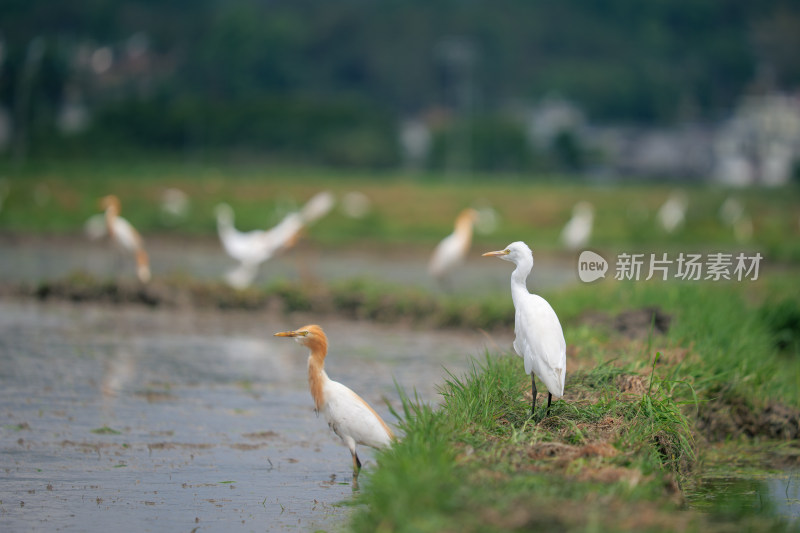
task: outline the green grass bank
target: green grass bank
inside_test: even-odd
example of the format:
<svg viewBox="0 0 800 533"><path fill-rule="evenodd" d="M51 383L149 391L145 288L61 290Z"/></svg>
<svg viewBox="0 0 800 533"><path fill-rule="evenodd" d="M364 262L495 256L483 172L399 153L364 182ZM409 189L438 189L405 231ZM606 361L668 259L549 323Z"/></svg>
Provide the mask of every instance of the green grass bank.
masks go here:
<svg viewBox="0 0 800 533"><path fill-rule="evenodd" d="M589 294L578 288L548 295L561 316L567 338L569 371L564 398L554 404L550 417L537 424L529 419L530 383L516 354L488 354L467 376L453 376L441 387L442 405L435 409L405 397L400 426L406 437L378 457L378 465L362 484L351 526L356 531L572 531L784 531L798 528L766 512L754 512L745 505L704 507L693 502L707 475L773 474L800 465L797 431L800 409L800 360L796 345L781 343L788 335L766 311L776 297L797 300L786 281L776 280L757 295L733 286L657 284L597 286L592 300L610 302L604 307L611 318L626 310L656 307L671 319L665 332L654 328L628 336L613 328L614 321L583 320ZM797 304L784 304L783 324L797 314Z"/></svg>

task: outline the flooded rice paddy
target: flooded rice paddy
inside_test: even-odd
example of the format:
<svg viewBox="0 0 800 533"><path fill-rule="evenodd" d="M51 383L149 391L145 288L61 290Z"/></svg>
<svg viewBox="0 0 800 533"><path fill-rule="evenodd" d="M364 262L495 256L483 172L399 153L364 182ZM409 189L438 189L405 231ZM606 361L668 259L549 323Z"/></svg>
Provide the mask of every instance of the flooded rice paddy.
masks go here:
<svg viewBox="0 0 800 533"><path fill-rule="evenodd" d="M248 313L195 313L98 306L0 302L0 524L5 531L108 530L124 523L127 530L238 530L245 531L334 529L346 519L349 508L339 504L350 499L353 490L350 455L314 413L306 382L306 350L292 341L273 337L274 332L302 326L306 318L291 319ZM457 373L468 369L470 356L480 356L488 339L479 334L420 331L333 320L324 322L332 346L327 367L331 376L358 391L390 424L396 421L385 404L399 405L394 381L410 392L415 388L426 401L437 402L436 387L446 376L443 366ZM369 449L360 452L365 463L362 479L374 465Z"/></svg>
<svg viewBox="0 0 800 533"><path fill-rule="evenodd" d="M0 531L104 531L124 524L126 530L149 531L290 531L335 530L347 522L353 490L350 455L314 413L306 382L306 350L290 340L275 338L271 334L317 321L325 327L331 343L328 373L356 390L391 424L395 422L386 403L399 407L397 385L429 402L438 402L437 389L450 372L461 375L486 348L496 351L510 348L511 336L491 338L477 332L425 330L341 320L334 317L284 316L263 312L151 309L135 306L74 305L0 300ZM392 283L440 290L426 274L426 257L418 253L355 250L334 254L302 247L264 265L258 283L309 276L329 282L361 276ZM61 278L79 270L101 278L127 265L99 243L60 239L5 242L0 247L2 282L28 282ZM800 509L800 485L796 471L780 475L706 478L688 495L690 507L784 516L796 524ZM182 246L164 239L151 248L154 275L185 275L200 279L217 279L233 265L214 242L204 241ZM479 258L470 259L453 279L453 288L462 292L507 294L510 268ZM570 258L539 260L530 288L554 286L576 281ZM364 479L375 466L371 451L361 448Z"/></svg>
<svg viewBox="0 0 800 533"><path fill-rule="evenodd" d="M356 278L365 278L392 284L440 291L444 289L471 294L496 294L507 296L511 265L499 264L497 260L479 257L482 250L474 248L467 260L454 271L447 287L441 287L427 272L429 250L403 247L320 249L306 243L302 243L262 264L254 284L258 285L277 280L318 279L329 283ZM100 279L119 276L135 279L135 267L131 258L110 249L110 243L103 241L91 242L82 237L17 239L0 236L0 269L3 281L33 282L62 278L76 272L83 272ZM154 277L179 276L202 280L222 280L226 272L235 268L237 263L226 255L216 239L182 240L176 237L149 238L147 245ZM530 280L531 288L553 287L577 282L576 261L572 254L547 256L539 254L535 271ZM508 243L498 243L495 249Z"/></svg>

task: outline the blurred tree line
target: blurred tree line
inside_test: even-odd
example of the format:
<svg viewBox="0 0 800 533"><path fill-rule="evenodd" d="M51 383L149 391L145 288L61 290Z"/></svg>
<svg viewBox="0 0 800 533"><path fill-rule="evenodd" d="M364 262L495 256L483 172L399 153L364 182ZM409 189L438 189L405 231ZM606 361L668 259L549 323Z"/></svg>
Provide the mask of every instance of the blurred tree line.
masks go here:
<svg viewBox="0 0 800 533"><path fill-rule="evenodd" d="M448 146L460 145L469 155L468 167L511 170L582 165L581 149L568 134L559 137L555 158L538 153L527 141L518 109L553 93L578 104L594 122L661 124L721 117L746 91L761 88L794 89L800 81L800 5L791 0L493 0L171 0L4 0L0 5L0 104L7 110L13 129L12 153L25 154L58 149L88 153L125 146L161 150L243 150L285 160L349 166L389 167L402 162L397 130L405 117L423 117L433 132L427 165L446 166Z"/></svg>

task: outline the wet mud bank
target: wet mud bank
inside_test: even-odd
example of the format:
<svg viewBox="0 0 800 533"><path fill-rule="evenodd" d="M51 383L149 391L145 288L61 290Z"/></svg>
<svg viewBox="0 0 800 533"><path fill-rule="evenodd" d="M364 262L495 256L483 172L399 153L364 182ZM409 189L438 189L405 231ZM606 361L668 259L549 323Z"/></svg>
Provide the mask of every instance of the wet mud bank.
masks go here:
<svg viewBox="0 0 800 533"><path fill-rule="evenodd" d="M238 290L220 282L173 278L156 280L146 285L130 280L104 280L80 273L64 278L33 283L0 283L0 297L37 300L43 302L95 303L121 305L137 305L151 308L267 311L284 313L311 312L318 316L334 314L339 317L377 322L450 328L454 327L510 330L513 326L513 308L510 300L474 299L469 302L422 289L387 285L363 279L352 279L328 284L317 281L277 281L268 285Z"/></svg>

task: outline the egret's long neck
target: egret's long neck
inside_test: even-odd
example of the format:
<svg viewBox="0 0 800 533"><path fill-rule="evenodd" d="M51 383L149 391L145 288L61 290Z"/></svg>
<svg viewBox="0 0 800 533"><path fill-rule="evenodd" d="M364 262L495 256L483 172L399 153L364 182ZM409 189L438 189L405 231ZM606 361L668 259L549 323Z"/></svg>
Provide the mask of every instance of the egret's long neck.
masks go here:
<svg viewBox="0 0 800 533"><path fill-rule="evenodd" d="M110 235L114 236L114 220L118 217L119 211L114 205L110 205L105 211L105 220L108 231Z"/></svg>
<svg viewBox="0 0 800 533"><path fill-rule="evenodd" d="M455 233L460 235L468 240L471 239L473 226L473 222L471 216L461 215L456 221L454 231Z"/></svg>
<svg viewBox="0 0 800 533"><path fill-rule="evenodd" d="M521 296L529 294L526 281L531 271L533 264L533 259L528 257L521 259L517 265L511 276L511 287L512 299L516 301Z"/></svg>
<svg viewBox="0 0 800 533"><path fill-rule="evenodd" d="M217 219L217 227L219 235L227 235L233 232L234 228L233 217L222 214L218 214Z"/></svg>
<svg viewBox="0 0 800 533"><path fill-rule="evenodd" d="M324 385L329 379L324 369L324 360L326 355L327 349L324 345L316 345L308 346L311 352L308 359L308 378L310 391L315 404L315 408L319 411L323 406L325 402L323 391Z"/></svg>

